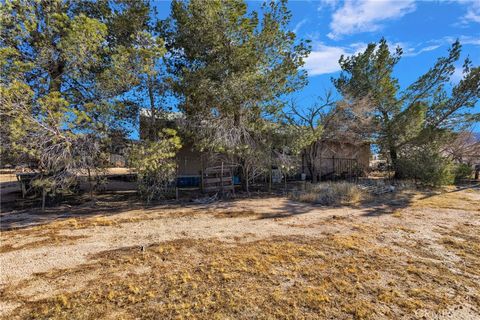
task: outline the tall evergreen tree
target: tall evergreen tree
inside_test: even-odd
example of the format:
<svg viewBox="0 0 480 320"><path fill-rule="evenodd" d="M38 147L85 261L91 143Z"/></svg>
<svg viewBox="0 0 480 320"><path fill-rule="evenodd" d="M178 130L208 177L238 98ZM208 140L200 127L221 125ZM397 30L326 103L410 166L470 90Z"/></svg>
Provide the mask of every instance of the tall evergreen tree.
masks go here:
<svg viewBox="0 0 480 320"><path fill-rule="evenodd" d="M240 0L228 1L207 1L193 0L188 2L174 1L170 18L162 27L170 57L168 66L170 71L173 91L180 99L179 108L185 113L190 124L194 127L197 144L203 149L230 152L234 155L244 170L244 177L248 181L247 164L247 157L258 158L257 149L266 145L269 127L263 118L274 114L282 108L281 98L301 88L307 82L305 71L299 70L309 50L305 42L296 40L295 34L287 29L291 16L284 1L272 1L263 5L262 12L249 12L246 3Z"/></svg>
<svg viewBox="0 0 480 320"><path fill-rule="evenodd" d="M466 59L464 63L464 74L463 79L449 91L450 80L455 70L455 64L460 57L461 46L458 41L452 44L447 56L439 58L433 67L407 88L401 92L398 81L394 76L394 68L402 56L402 48L397 48L393 54L384 38L378 44L374 43L368 45L365 51L350 57L342 57L339 61L342 71L339 77L332 80L338 91L345 96L357 98L367 97L371 102L371 110L375 115L379 129L375 138L382 152L388 156L396 170L396 176L402 175L396 163L400 153L413 145L424 144L430 141L438 139L448 130L458 129L478 119L479 115L471 112L480 96L480 67L473 67L470 60Z"/></svg>
<svg viewBox="0 0 480 320"><path fill-rule="evenodd" d="M148 1L74 1L54 0L50 1L6 0L0 6L2 33L0 39L0 67L2 74L0 86L2 129L2 149L27 157L38 165L42 172L53 179L51 185L69 184L71 173L95 163L91 158L100 156L97 147L92 148L110 128L119 127L125 118L126 105L118 98L129 91L136 79L132 77L129 71L121 68L122 62L129 58L123 53L132 46L136 36L144 30L150 11Z"/></svg>

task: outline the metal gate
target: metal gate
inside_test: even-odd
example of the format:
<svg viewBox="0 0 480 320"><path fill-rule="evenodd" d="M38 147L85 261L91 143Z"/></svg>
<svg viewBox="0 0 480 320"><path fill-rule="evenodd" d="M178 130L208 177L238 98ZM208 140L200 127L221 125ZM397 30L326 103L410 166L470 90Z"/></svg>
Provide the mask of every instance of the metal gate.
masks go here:
<svg viewBox="0 0 480 320"><path fill-rule="evenodd" d="M322 180L326 180L347 179L356 178L359 173L358 160L353 158L330 157L332 158L320 158L322 166L319 167L322 169Z"/></svg>

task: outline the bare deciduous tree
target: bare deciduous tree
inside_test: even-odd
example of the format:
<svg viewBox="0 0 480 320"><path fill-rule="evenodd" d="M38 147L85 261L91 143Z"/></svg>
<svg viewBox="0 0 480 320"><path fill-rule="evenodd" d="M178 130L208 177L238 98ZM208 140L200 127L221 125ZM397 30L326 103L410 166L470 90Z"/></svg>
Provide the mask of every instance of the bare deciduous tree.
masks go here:
<svg viewBox="0 0 480 320"><path fill-rule="evenodd" d="M470 165L476 161L480 160L480 141L471 130L469 131L465 130L455 134L455 138L444 146L443 152L456 162L460 163L464 163Z"/></svg>
<svg viewBox="0 0 480 320"><path fill-rule="evenodd" d="M327 92L324 97L320 99L318 103L303 109L298 106L294 101L290 103L289 109L284 114L287 124L294 128L294 131L296 148L301 149L305 155L308 168L312 177L312 182L317 182L320 177L321 159L321 151L323 150L325 142L334 140L337 141L347 141L351 143L359 143L364 141L370 137L372 133L373 125L368 98L358 99L346 99L335 102L332 97L331 93Z"/></svg>
<svg viewBox="0 0 480 320"><path fill-rule="evenodd" d="M32 98L31 91L20 85L14 90L3 89L0 101L2 108L0 112L2 118L6 119L10 136L14 142L12 152L17 152L28 155L30 160L35 162L39 175L33 180L33 185L42 190L42 208L44 208L46 195L69 190L79 182L79 177L88 173L90 185L92 173L96 175L102 170L102 154L99 137L92 133L84 132L75 132L70 127L71 122L84 121L81 114L72 115L66 111L67 102L56 94L51 94L38 100L38 113L32 113Z"/></svg>

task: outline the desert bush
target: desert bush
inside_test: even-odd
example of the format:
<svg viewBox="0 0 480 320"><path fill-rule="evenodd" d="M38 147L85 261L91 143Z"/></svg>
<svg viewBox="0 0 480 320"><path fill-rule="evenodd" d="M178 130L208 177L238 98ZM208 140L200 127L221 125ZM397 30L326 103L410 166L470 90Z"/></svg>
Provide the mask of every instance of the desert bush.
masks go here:
<svg viewBox="0 0 480 320"><path fill-rule="evenodd" d="M402 179L412 179L421 184L427 186L439 186L452 184L455 178L454 171L454 166L450 159L445 157L434 147L425 146L421 148L416 148L398 159L396 165L396 169Z"/></svg>
<svg viewBox="0 0 480 320"><path fill-rule="evenodd" d="M461 163L457 165L456 165L454 170L455 180L458 181L458 180L471 178L473 171L472 167L466 164Z"/></svg>
<svg viewBox="0 0 480 320"><path fill-rule="evenodd" d="M363 191L355 184L347 182L325 182L311 185L307 192L291 196L293 199L299 201L324 205L348 205L357 204L364 196Z"/></svg>
<svg viewBox="0 0 480 320"><path fill-rule="evenodd" d="M132 147L130 151L129 163L134 169L138 176L138 189L141 197L148 202L155 199L164 198L171 189L171 185L174 184L176 173L176 166L175 157L177 152L181 147L181 142L175 130L171 129L164 129L159 135L159 139L155 141L146 140Z"/></svg>

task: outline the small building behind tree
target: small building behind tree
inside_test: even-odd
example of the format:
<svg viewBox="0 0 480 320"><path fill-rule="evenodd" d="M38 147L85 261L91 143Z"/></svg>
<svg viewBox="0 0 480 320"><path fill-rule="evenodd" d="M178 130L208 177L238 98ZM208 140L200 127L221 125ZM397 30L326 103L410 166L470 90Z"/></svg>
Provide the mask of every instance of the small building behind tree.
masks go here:
<svg viewBox="0 0 480 320"><path fill-rule="evenodd" d="M316 160L320 169L318 173L317 181L336 179L343 179L364 174L368 169L371 155L369 142L359 142L337 141L333 139L319 142L316 147L318 147ZM196 147L191 137L184 135L182 137L182 147L178 152L176 157L178 166L177 173L177 182L179 186L200 186L202 182L202 175L207 168L218 167L223 161L225 166L231 169L235 165L226 160L227 157L223 157L199 151ZM153 121L148 110L144 109L140 114L140 139L144 139L151 138L153 132L166 128L174 128L181 132L181 127L183 118L183 114L179 112L163 112L156 115L157 120ZM298 157L298 164L290 175L293 178L301 179L302 176L309 180L313 179L308 158L305 153L301 153ZM234 182L240 183L238 175L234 175Z"/></svg>

